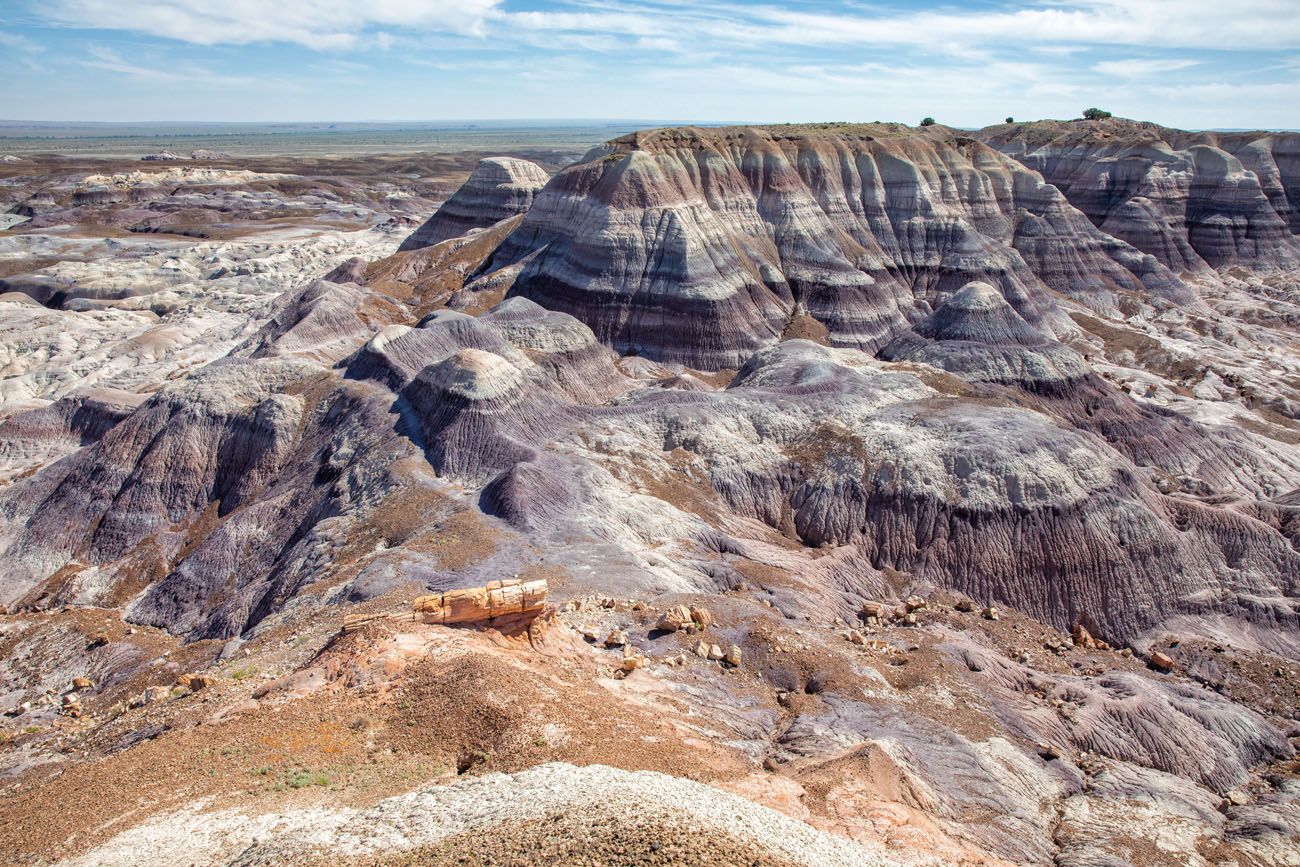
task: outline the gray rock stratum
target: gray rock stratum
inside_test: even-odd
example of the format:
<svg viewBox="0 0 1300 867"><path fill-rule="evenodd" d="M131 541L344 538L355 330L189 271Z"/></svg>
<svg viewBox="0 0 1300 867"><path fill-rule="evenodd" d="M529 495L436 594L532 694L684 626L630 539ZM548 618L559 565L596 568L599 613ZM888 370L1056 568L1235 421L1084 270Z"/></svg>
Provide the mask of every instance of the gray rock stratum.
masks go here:
<svg viewBox="0 0 1300 867"><path fill-rule="evenodd" d="M602 340L618 349L706 368L737 367L757 348L775 342L803 316L826 328L831 344L873 351L969 281L983 280L997 287L1025 319L1058 330L1067 329L1048 288L1103 310L1113 310L1121 291L1168 303L1191 304L1195 295L1155 259L1097 230L1041 177L974 140L874 124L864 128L683 129L650 132L618 140L558 174L491 261L488 273L520 265L511 291L582 318Z"/></svg>
<svg viewBox="0 0 1300 867"><path fill-rule="evenodd" d="M1258 270L1297 269L1300 259L1300 135L1292 133L1190 133L1122 119L1062 123L1048 121L987 128L978 137L1040 173L1105 232L1157 257L1175 272L1204 270L1232 265Z"/></svg>
<svg viewBox="0 0 1300 867"><path fill-rule="evenodd" d="M486 228L506 218L524 213L531 207L535 194L544 187L549 179L547 172L539 166L526 160L502 157L482 159L466 182L433 216L402 243L400 250L413 250L463 235L472 230Z"/></svg>
<svg viewBox="0 0 1300 867"><path fill-rule="evenodd" d="M1145 857L1131 823L1159 823L1158 863L1289 862L1300 824L1300 693L1293 687L1300 658L1300 366L1285 142L1269 151L1279 168L1266 182L1241 159L1215 175L1213 145L1176 140L1193 161L1167 169L1202 208L1236 201L1235 235L1165 218L1166 241L1119 229L1026 165L1038 132L830 126L659 130L615 140L553 176L515 161L485 160L456 195L392 256L305 274L223 344L224 356L136 389L69 387L3 417L0 599L14 614L13 664L73 643L31 625L94 607L190 648L286 648L356 604L378 611L418 594L524 575L549 577L560 610L526 633L535 658L512 662L510 641L443 629L436 637L369 632L317 646L254 697L369 688L414 646L437 667L480 655L518 670L449 676L418 701L467 703L474 730L521 727L489 743L478 733L447 758L458 773L536 748L610 742L547 704L569 673L598 671L583 717L610 718L627 756L666 743L725 752L712 778L862 843L886 841L900 862L1124 864ZM389 834L443 796L418 794L331 816L319 840L304 822L271 858L374 827ZM176 818L123 834L103 856L137 861ZM657 609L684 602L713 609L687 630L656 631ZM156 650L96 664L124 684L161 657ZM455 707L399 730L462 737ZM221 813L241 851L260 835L248 815ZM101 294L56 312L83 318L120 310ZM556 769L492 787L601 776ZM32 318L47 308L6 295L0 303ZM471 704L502 682L513 692L488 708ZM614 631L624 647L611 669L601 637ZM618 716L635 711L671 727L651 730ZM375 750L365 715L346 728Z"/></svg>

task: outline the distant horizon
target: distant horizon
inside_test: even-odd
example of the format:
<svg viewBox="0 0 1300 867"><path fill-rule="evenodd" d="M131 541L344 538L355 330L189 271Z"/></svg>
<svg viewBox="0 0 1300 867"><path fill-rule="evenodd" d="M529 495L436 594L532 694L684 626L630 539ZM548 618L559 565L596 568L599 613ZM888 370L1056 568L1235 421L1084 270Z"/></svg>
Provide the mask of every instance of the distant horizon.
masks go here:
<svg viewBox="0 0 1300 867"><path fill-rule="evenodd" d="M336 128L424 127L431 130L471 128L481 126L504 129L526 126L545 128L575 128L609 126L635 126L637 130L689 126L708 127L741 126L757 127L808 124L851 124L896 123L917 127L920 122L898 119L852 120L834 119L800 120L683 119L576 117L487 117L481 118L407 119L372 119L354 120L332 119L295 120L125 120L107 121L85 120L37 120L0 117L0 139L20 137L5 135L5 130L24 127L39 128L182 128L186 127L225 128L245 127L250 128ZM1235 126L1179 127L1139 118L1119 117L1115 119L1158 125L1190 132L1300 132L1300 127ZM1016 118L1014 123L1067 122L1082 120L1080 116L1062 117ZM959 130L974 130L1000 125L1006 121L994 121L978 126L948 124L938 121L942 125Z"/></svg>

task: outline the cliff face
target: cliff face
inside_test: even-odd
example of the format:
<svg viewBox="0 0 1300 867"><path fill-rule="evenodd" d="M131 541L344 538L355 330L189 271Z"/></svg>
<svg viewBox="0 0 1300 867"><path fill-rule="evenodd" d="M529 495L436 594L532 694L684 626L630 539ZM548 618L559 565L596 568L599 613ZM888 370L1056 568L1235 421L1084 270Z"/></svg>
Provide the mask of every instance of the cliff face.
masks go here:
<svg viewBox="0 0 1300 867"><path fill-rule="evenodd" d="M1043 175L1098 227L1154 256L1176 272L1232 266L1263 270L1292 269L1300 262L1300 246L1294 237L1300 228L1300 135L1280 133L1191 133L1118 119L1100 121L1044 122L990 127L974 135Z"/></svg>
<svg viewBox="0 0 1300 867"><path fill-rule="evenodd" d="M577 316L613 348L705 368L737 367L756 349L775 342L804 315L823 325L831 345L875 351L972 279L993 284L1024 319L1053 331L1068 328L1051 299L1051 289L1101 310L1113 310L1121 292L1186 305L1193 295L1159 261L1098 230L1055 189L1015 162L973 139L887 126L862 127L662 130L618 139L557 175L537 196L534 206L489 262L488 272L513 272L513 293Z"/></svg>

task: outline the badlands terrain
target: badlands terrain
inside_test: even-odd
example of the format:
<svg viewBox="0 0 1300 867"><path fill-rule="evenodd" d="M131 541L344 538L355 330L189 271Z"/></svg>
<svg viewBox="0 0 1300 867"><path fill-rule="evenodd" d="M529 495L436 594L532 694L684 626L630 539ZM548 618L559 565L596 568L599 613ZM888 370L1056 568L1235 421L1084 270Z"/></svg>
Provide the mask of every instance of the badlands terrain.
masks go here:
<svg viewBox="0 0 1300 867"><path fill-rule="evenodd" d="M10 155L0 170L0 737L0 860L21 864L1293 865L1300 854L1300 134L1192 133L1113 119L1000 125L977 131L886 124L657 129L626 135L579 154L560 148L378 156L234 157L206 150L141 159ZM411 613L448 592L518 581L547 591L538 610L452 624Z"/></svg>

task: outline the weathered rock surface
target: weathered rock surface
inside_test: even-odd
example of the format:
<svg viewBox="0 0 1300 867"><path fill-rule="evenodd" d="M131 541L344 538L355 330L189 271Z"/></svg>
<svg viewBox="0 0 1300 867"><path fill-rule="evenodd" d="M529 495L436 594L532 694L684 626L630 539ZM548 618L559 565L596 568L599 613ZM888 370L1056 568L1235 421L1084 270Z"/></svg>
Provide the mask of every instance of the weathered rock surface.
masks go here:
<svg viewBox="0 0 1300 867"><path fill-rule="evenodd" d="M696 772L862 844L946 862L1132 863L1158 849L1177 863L1283 862L1297 834L1295 635L1300 623L1300 373L1288 273L1265 244L1232 248L1259 267L1212 270L1197 233L1187 234L1200 265L1118 240L1027 167L953 130L835 127L657 131L613 142L558 175L508 215L372 263L340 255L322 279L282 279L191 366L134 367L131 392L85 389L84 377L42 381L18 337L5 338L16 385L1 417L0 560L0 696L22 731L59 713L60 772L75 773L78 725L113 756L156 738L195 746L236 709L263 724L308 695L315 726L335 696L350 718L331 742L367 769L422 731L466 740L444 759L459 773L492 761L527 761L600 743L581 717L613 722L619 759ZM525 636L439 628L436 637L358 628L326 647L340 613L510 579L547 581L560 607ZM219 836L236 851L269 859L368 835L356 858L402 849L386 834L429 815L397 800L257 843L259 819L229 814ZM385 741L363 713L371 688L418 656L426 667L463 664L477 646L497 667L424 682L416 699L381 702L399 736ZM54 314L111 329L146 303L89 291L47 309L25 295L0 301L23 324ZM98 854L138 860L167 829L148 824ZM195 265L190 249L152 297L217 276ZM1263 226L1243 163L1222 179L1248 207L1241 226ZM130 178L79 190L91 200L155 195ZM238 697L246 651L277 674ZM459 826L412 856L469 852ZM184 672L206 679L194 689L136 697ZM618 789L618 774L594 782L566 771L558 776L586 792ZM1281 220L1282 168L1260 193ZM589 688L599 700L565 717L547 703L570 705ZM1154 844L1125 833L1144 822L1160 829ZM772 854L728 837L727 854ZM246 789L251 758L239 755L237 793ZM75 676L95 685L62 699Z"/></svg>
<svg viewBox="0 0 1300 867"><path fill-rule="evenodd" d="M1040 392L1065 391L1076 381L1088 375L1090 371L1079 354L1024 320L997 290L987 283L973 282L956 292L934 312L881 350L880 356L890 360L923 362L956 374L968 381L987 382L1022 386Z"/></svg>
<svg viewBox="0 0 1300 867"><path fill-rule="evenodd" d="M992 283L1028 321L1054 329L1066 328L1047 288L1113 310L1119 290L1189 303L1191 292L1154 259L1098 231L1054 187L976 141L885 126L845 129L757 128L662 130L619 139L554 177L491 261L487 274L515 268L511 292L584 319L602 341L617 349L706 368L737 367L757 348L777 341L799 314L821 324L832 344L875 351L949 294L974 279Z"/></svg>
<svg viewBox="0 0 1300 867"><path fill-rule="evenodd" d="M976 136L1040 173L1105 232L1153 255L1177 273L1233 265L1262 270L1293 269L1300 265L1300 142L1300 135L1285 133L1192 133L1120 119L1096 121L1044 122L989 127Z"/></svg>
<svg viewBox="0 0 1300 867"><path fill-rule="evenodd" d="M481 160L464 185L425 223L404 241L399 249L405 251L429 246L463 235L472 230L486 228L500 221L526 212L532 204L535 195L550 179L544 168L526 160L504 157L491 157Z"/></svg>

